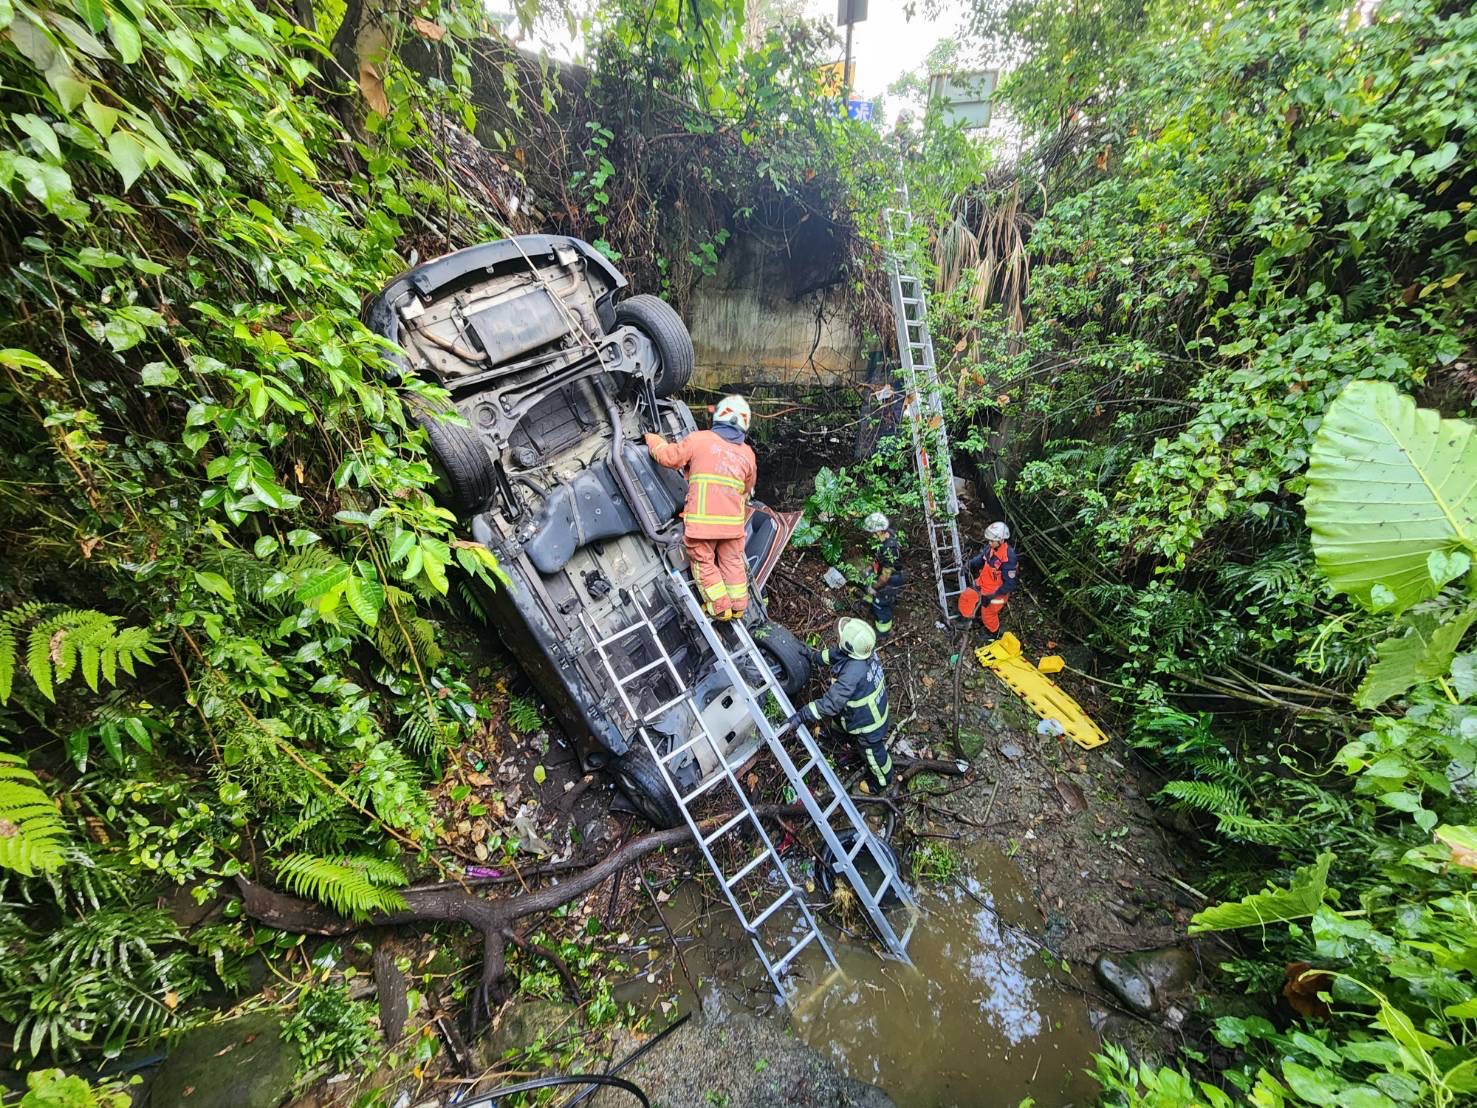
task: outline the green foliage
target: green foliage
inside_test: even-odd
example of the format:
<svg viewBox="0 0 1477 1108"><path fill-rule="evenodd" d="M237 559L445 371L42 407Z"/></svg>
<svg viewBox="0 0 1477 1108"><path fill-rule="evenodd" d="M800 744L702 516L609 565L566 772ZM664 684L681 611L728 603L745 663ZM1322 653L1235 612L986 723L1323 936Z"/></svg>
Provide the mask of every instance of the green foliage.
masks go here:
<svg viewBox="0 0 1477 1108"><path fill-rule="evenodd" d="M68 831L50 797L20 757L0 752L0 865L29 877L38 870L54 870L64 863Z"/></svg>
<svg viewBox="0 0 1477 1108"><path fill-rule="evenodd" d="M1387 382L1352 381L1330 405L1311 446L1304 503L1319 568L1333 588L1376 610L1400 611L1437 595L1446 585L1470 580L1473 553L1477 553L1477 444L1470 421L1442 418L1437 411L1417 407L1413 399ZM1372 514L1382 526L1370 528Z"/></svg>
<svg viewBox="0 0 1477 1108"><path fill-rule="evenodd" d="M1192 918L1189 930L1191 934L1212 931L1266 925L1312 916L1323 904L1328 891L1327 886L1328 870L1334 859L1333 853L1319 854L1314 865L1298 869L1286 889L1269 885L1265 891L1251 894L1234 903L1226 903L1202 910Z"/></svg>
<svg viewBox="0 0 1477 1108"><path fill-rule="evenodd" d="M177 948L183 936L168 915L158 910L133 908L94 910L38 931L11 917L0 933L12 954L0 965L0 1016L11 1029L11 1047L20 1056L78 1056L88 1047L116 1055L129 1045L150 1039L178 1021L178 1005L206 987L201 963L193 953Z"/></svg>
<svg viewBox="0 0 1477 1108"><path fill-rule="evenodd" d="M960 861L957 853L946 843L927 841L915 851L912 860L912 869L915 877L942 883L954 880L959 875Z"/></svg>
<svg viewBox="0 0 1477 1108"><path fill-rule="evenodd" d="M393 911L405 907L404 897L396 890L407 883L403 871L393 862L366 856L326 858L303 854L292 854L282 859L275 867L277 879L292 892L323 902L343 914L356 918L367 918L370 913Z"/></svg>
<svg viewBox="0 0 1477 1108"><path fill-rule="evenodd" d="M124 1084L108 1081L95 1085L76 1075L69 1075L58 1069L35 1070L27 1074L27 1090L16 1103L18 1108L127 1108L133 1101Z"/></svg>
<svg viewBox="0 0 1477 1108"><path fill-rule="evenodd" d="M1230 1108L1235 1102L1221 1090L1205 1082L1197 1082L1183 1071L1170 1067L1155 1068L1146 1062L1135 1065L1123 1048L1111 1043L1105 1043L1102 1053L1097 1056L1093 1076L1103 1088L1102 1103L1117 1108Z"/></svg>
<svg viewBox="0 0 1477 1108"><path fill-rule="evenodd" d="M119 669L132 678L136 663L147 662L151 653L157 651L147 631L139 628L118 629L116 618L94 610L60 610L37 603L27 603L0 614L0 706L12 696L22 638L25 644L23 662L37 689L47 700L55 701L54 686L64 682L79 670L91 691L98 692L100 683L115 684Z"/></svg>
<svg viewBox="0 0 1477 1108"><path fill-rule="evenodd" d="M1463 652L1473 622L1470 495L1477 469L1468 457L1477 193L1467 168L1477 156L1477 110L1457 91L1477 77L1477 16L1461 5L1399 0L1356 11L1331 5L1070 3L978 0L967 47L1018 61L1001 94L1028 137L1015 181L982 177L934 220L939 345L960 442L995 473L1029 570L1054 590L1097 648L1120 660L1118 701L1133 720L1131 738L1170 778L1162 793L1205 831L1208 872L1200 878L1226 902L1197 916L1197 928L1237 926L1251 955L1226 964L1224 979L1273 1004L1289 963L1314 966L1331 1013L1278 1026L1254 1017L1222 1017L1216 1035L1235 1058L1217 1079L1226 1093L1259 1105L1449 1103L1467 1098L1477 963L1468 960L1471 872L1437 829L1472 825L1477 654ZM1099 1070L1111 1104L1224 1103L1177 1064L1159 1069L1110 1054ZM1023 239L1030 273L1018 316L992 267L987 286L977 271L988 232L994 267Z"/></svg>
<svg viewBox="0 0 1477 1108"><path fill-rule="evenodd" d="M377 1055L377 1006L369 1001L350 999L347 987L342 985L314 984L303 990L294 1013L282 1026L283 1039L299 1045L304 1072L326 1064L332 1072L372 1069Z"/></svg>
<svg viewBox="0 0 1477 1108"><path fill-rule="evenodd" d="M516 695L509 696L508 721L512 730L521 735L531 734L543 726L543 720L536 703L531 699Z"/></svg>
<svg viewBox="0 0 1477 1108"><path fill-rule="evenodd" d="M845 553L863 534L860 524L870 512L880 511L889 516L899 533L903 533L903 521L921 510L922 500L910 445L901 434L883 439L874 454L856 466L834 470L824 465L815 475L813 491L804 504L805 517L792 536L791 544L802 547L816 545L829 564L845 567Z"/></svg>
<svg viewBox="0 0 1477 1108"><path fill-rule="evenodd" d="M134 0L125 6L6 5L0 51L11 128L0 148L8 311L0 348L0 725L18 750L0 763L0 864L25 875L0 911L6 946L0 1000L18 1060L116 1052L158 1034L206 986L235 983L251 938L228 921L185 937L152 907L179 885L208 902L265 847L294 861L295 879L347 912L396 904L402 877L332 859L379 856L391 838L414 850L434 840L425 780L473 715L462 675L437 647L443 600L457 581L495 582L496 565L484 549L457 542L452 518L431 497L434 476L405 397L426 389L385 377L382 342L357 317L362 298L404 268L427 196L468 241L497 233L427 159L438 111L464 119L466 41L483 23L476 5L433 4L419 13L450 31L438 49L452 82L423 82L393 54L380 66L387 111L368 113L339 83L329 47L342 7L266 11L244 1L194 8ZM26 762L58 779L41 791Z"/></svg>

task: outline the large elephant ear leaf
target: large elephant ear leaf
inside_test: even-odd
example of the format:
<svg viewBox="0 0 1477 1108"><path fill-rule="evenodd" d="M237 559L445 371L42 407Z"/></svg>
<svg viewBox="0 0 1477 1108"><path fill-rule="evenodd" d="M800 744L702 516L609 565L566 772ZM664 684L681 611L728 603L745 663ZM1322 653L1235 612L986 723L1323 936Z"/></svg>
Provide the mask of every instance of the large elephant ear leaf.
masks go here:
<svg viewBox="0 0 1477 1108"><path fill-rule="evenodd" d="M1373 609L1400 611L1435 595L1453 577L1470 576L1477 547L1477 439L1472 422L1442 418L1437 411L1421 408L1388 382L1357 381L1349 384L1330 406L1313 442L1304 504L1318 566L1333 587Z"/></svg>

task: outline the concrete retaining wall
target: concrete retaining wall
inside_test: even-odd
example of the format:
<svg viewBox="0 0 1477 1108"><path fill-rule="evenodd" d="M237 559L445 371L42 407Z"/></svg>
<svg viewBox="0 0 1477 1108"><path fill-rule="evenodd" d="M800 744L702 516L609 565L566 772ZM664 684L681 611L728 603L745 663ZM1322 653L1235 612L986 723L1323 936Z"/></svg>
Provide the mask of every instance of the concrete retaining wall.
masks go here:
<svg viewBox="0 0 1477 1108"><path fill-rule="evenodd" d="M864 366L861 337L853 328L838 284L794 298L798 271L783 254L770 249L752 236L735 237L721 258L715 276L704 278L693 292L684 315L694 341L697 358L694 385L715 390L728 384L761 381L790 384L828 385L857 380Z"/></svg>

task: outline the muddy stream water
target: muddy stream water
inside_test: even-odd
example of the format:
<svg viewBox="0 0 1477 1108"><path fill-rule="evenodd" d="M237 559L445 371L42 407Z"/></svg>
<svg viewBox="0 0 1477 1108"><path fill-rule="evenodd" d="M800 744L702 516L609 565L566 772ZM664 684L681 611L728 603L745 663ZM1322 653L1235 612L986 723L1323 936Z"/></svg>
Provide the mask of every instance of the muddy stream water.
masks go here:
<svg viewBox="0 0 1477 1108"><path fill-rule="evenodd" d="M1039 1108L1091 1104L1098 1087L1083 1072L1098 1044L1080 997L1053 980L1063 972L1032 932L1040 918L1014 864L995 847L981 842L958 846L958 873L948 881L915 883L924 912L909 946L913 967L882 960L872 949L830 928L826 929L843 972L836 976L820 955L806 963L791 1014L774 1006L772 991L748 943L724 904L706 898L695 883L683 883L657 912L648 910L646 941L661 948L669 927L683 956L666 960L618 992L618 998L651 1012L656 1026L700 1004L740 1007L789 1023L794 1033L851 1077L879 1086L899 1105L908 1108L1016 1104L1030 1096Z"/></svg>

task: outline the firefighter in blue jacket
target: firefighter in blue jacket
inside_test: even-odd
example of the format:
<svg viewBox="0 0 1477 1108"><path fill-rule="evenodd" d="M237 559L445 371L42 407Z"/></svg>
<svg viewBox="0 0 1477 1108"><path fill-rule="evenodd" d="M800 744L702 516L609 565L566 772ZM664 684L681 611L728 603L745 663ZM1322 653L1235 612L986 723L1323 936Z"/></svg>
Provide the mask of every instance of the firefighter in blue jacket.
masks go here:
<svg viewBox="0 0 1477 1108"><path fill-rule="evenodd" d="M880 512L873 512L864 520L863 529L877 540L872 569L872 579L868 585L866 593L878 638L883 640L893 629L893 611L897 596L905 582L900 545L887 516Z"/></svg>
<svg viewBox="0 0 1477 1108"><path fill-rule="evenodd" d="M838 622L839 647L810 652L813 665L830 668L833 680L827 691L819 698L808 703L786 721L785 730L800 724L815 725L826 719L833 719L836 729L856 744L863 756L871 778L879 790L886 790L893 781L894 767L887 748L887 740L891 727L885 678L881 663L875 653L876 635L872 627L862 619L844 618Z"/></svg>

